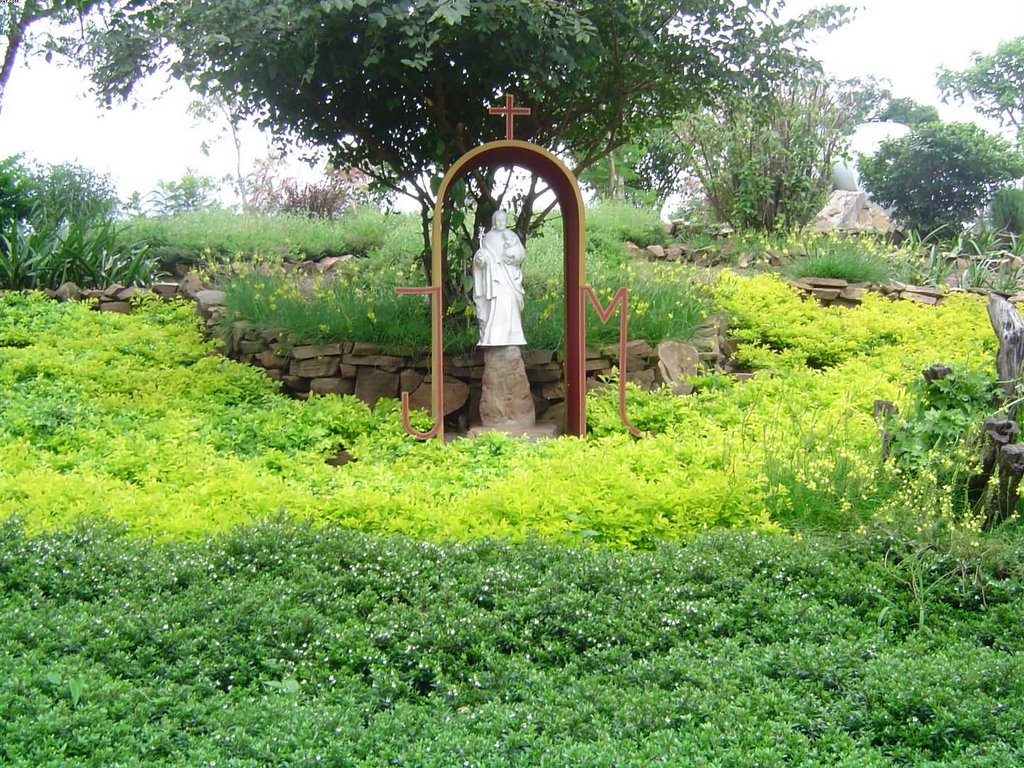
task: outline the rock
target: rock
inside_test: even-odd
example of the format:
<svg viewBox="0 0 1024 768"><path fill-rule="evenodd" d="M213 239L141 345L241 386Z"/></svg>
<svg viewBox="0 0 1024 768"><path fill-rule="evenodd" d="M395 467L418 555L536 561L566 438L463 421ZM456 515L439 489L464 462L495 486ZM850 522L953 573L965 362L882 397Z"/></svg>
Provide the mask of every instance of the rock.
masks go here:
<svg viewBox="0 0 1024 768"><path fill-rule="evenodd" d="M891 233L896 229L891 220L884 210L868 201L867 195L862 191L834 190L828 201L810 225L813 230L823 232L834 230L856 232L872 231L886 233Z"/></svg>
<svg viewBox="0 0 1024 768"><path fill-rule="evenodd" d="M131 306L129 302L121 301L109 301L99 303L99 310L103 312L108 312L126 314L130 314L131 310Z"/></svg>
<svg viewBox="0 0 1024 768"><path fill-rule="evenodd" d="M852 286L848 286L840 291L840 297L845 300L853 302L859 302L863 300L865 289L861 287Z"/></svg>
<svg viewBox="0 0 1024 768"><path fill-rule="evenodd" d="M372 356L381 354L382 350L380 346L374 344L362 342L355 342L352 347L349 353L358 356Z"/></svg>
<svg viewBox="0 0 1024 768"><path fill-rule="evenodd" d="M62 302L78 300L81 296L81 291L75 283L69 281L61 284L56 290L53 297Z"/></svg>
<svg viewBox="0 0 1024 768"><path fill-rule="evenodd" d="M915 291L905 290L900 294L900 298L930 305L936 305L942 300L938 296L922 293Z"/></svg>
<svg viewBox="0 0 1024 768"><path fill-rule="evenodd" d="M342 348L340 344L334 343L319 346L311 345L302 345L294 347L291 352L291 356L296 360L303 360L326 356L340 356L342 353Z"/></svg>
<svg viewBox="0 0 1024 768"><path fill-rule="evenodd" d="M448 416L463 407L469 399L470 391L469 385L458 379L445 375L443 386L443 398L444 416ZM431 412L433 386L431 377L425 377L420 386L410 395L409 402L410 408L422 410L427 412Z"/></svg>
<svg viewBox="0 0 1024 768"><path fill-rule="evenodd" d="M542 384L540 390L543 397L548 400L560 400L565 398L565 390L564 383L560 381L556 382L550 382Z"/></svg>
<svg viewBox="0 0 1024 768"><path fill-rule="evenodd" d="M848 281L842 279L819 277L807 277L800 281L813 288L837 288L842 289L848 287Z"/></svg>
<svg viewBox="0 0 1024 768"><path fill-rule="evenodd" d="M541 365L551 363L555 354L550 350L530 350L522 353L522 358L525 366Z"/></svg>
<svg viewBox="0 0 1024 768"><path fill-rule="evenodd" d="M567 404L563 401L551 405L544 413L540 420L541 424L552 424L560 427L564 425L566 418Z"/></svg>
<svg viewBox="0 0 1024 768"><path fill-rule="evenodd" d="M627 341L626 346L627 354L631 356L649 357L655 351L647 341L641 339L639 340L635 340Z"/></svg>
<svg viewBox="0 0 1024 768"><path fill-rule="evenodd" d="M118 298L118 294L126 287L118 283L113 283L103 290L103 296L107 298L114 299Z"/></svg>
<svg viewBox="0 0 1024 768"><path fill-rule="evenodd" d="M682 260L684 255L684 249L680 246L671 246L665 249L665 257L667 260L677 262Z"/></svg>
<svg viewBox="0 0 1024 768"><path fill-rule="evenodd" d="M251 356L255 356L266 350L265 344L261 341L244 340L244 339L237 343L238 349L241 354Z"/></svg>
<svg viewBox="0 0 1024 768"><path fill-rule="evenodd" d="M197 310L204 316L210 315L215 308L222 308L226 299L226 295L223 291L210 289L204 289L196 292L192 297L196 303Z"/></svg>
<svg viewBox="0 0 1024 768"><path fill-rule="evenodd" d="M308 393L310 388L310 378L287 374L282 377L281 381L292 396L299 393Z"/></svg>
<svg viewBox="0 0 1024 768"><path fill-rule="evenodd" d="M398 372L390 372L367 366L360 366L357 373L354 394L372 408L380 398L394 398L398 396L399 376Z"/></svg>
<svg viewBox="0 0 1024 768"><path fill-rule="evenodd" d="M425 377L423 372L410 368L402 370L399 375L399 392L413 393L422 383Z"/></svg>
<svg viewBox="0 0 1024 768"><path fill-rule="evenodd" d="M679 380L684 377L695 375L698 370L700 358L698 350L690 345L675 341L667 340L659 343L655 351L658 358L657 374L661 382L673 386L680 382Z"/></svg>
<svg viewBox="0 0 1024 768"><path fill-rule="evenodd" d="M357 460L347 449L341 448L334 456L325 460L325 464L332 466L343 466L348 463Z"/></svg>
<svg viewBox="0 0 1024 768"><path fill-rule="evenodd" d="M152 289L156 294L162 298L169 298L175 296L179 290L179 286L177 282L161 281L153 284Z"/></svg>
<svg viewBox="0 0 1024 768"><path fill-rule="evenodd" d="M366 355L346 354L342 359L345 364L356 366L371 366L377 368L391 369L391 372L396 372L407 364L407 359L402 357L386 355Z"/></svg>
<svg viewBox="0 0 1024 768"><path fill-rule="evenodd" d="M562 367L557 363L550 363L542 365L534 365L529 368L528 379L534 383L556 382L562 380L563 376ZM486 377L486 365L484 368L484 374Z"/></svg>
<svg viewBox="0 0 1024 768"><path fill-rule="evenodd" d="M823 288L813 287L809 290L815 297L818 300L822 302L829 302L838 298L842 290L838 288Z"/></svg>
<svg viewBox="0 0 1024 768"><path fill-rule="evenodd" d="M942 290L934 287L924 286L906 285L902 287L904 292L913 292L913 293L936 298L940 300L945 297L945 292Z"/></svg>
<svg viewBox="0 0 1024 768"><path fill-rule="evenodd" d="M281 370L287 368L289 363L288 358L280 356L269 350L264 350L256 355L259 364L266 369L274 369Z"/></svg>
<svg viewBox="0 0 1024 768"><path fill-rule="evenodd" d="M335 376L339 372L340 361L337 356L324 357L299 360L293 359L289 367L289 373L294 376L299 376L311 378L323 378Z"/></svg>
<svg viewBox="0 0 1024 768"><path fill-rule="evenodd" d="M651 244L645 249L647 254L657 259L664 259L666 255L665 247L655 244Z"/></svg>
<svg viewBox="0 0 1024 768"><path fill-rule="evenodd" d="M193 272L189 272L183 276L178 285L178 292L182 293L190 298L195 298L196 294L207 287L198 275Z"/></svg>
<svg viewBox="0 0 1024 768"><path fill-rule="evenodd" d="M651 390L654 386L656 382L656 373L654 369L646 369L633 372L627 371L626 380L630 382L637 384L640 388L646 391Z"/></svg>
<svg viewBox="0 0 1024 768"><path fill-rule="evenodd" d="M519 346L485 347L485 366L480 406L481 423L486 428L527 427L535 424L535 412L530 388Z"/></svg>
<svg viewBox="0 0 1024 768"><path fill-rule="evenodd" d="M315 393L321 395L334 394L339 395L350 394L354 394L355 390L355 380L351 378L346 379L338 376L332 377L324 377L312 378L310 384L310 390Z"/></svg>

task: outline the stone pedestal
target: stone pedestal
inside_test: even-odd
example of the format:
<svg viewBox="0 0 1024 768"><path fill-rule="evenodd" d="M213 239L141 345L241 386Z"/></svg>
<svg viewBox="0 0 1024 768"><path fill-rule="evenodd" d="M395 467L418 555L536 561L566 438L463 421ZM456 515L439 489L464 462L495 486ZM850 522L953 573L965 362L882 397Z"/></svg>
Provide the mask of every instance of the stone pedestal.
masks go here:
<svg viewBox="0 0 1024 768"><path fill-rule="evenodd" d="M480 408L481 424L483 428L512 431L533 426L536 420L534 403L520 348L516 346L484 347L484 367Z"/></svg>

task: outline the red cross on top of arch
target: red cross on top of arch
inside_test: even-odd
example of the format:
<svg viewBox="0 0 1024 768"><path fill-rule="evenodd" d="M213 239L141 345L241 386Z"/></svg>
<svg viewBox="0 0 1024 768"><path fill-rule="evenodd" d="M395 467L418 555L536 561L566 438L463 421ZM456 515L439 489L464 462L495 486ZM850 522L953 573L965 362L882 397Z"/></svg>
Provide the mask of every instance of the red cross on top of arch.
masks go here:
<svg viewBox="0 0 1024 768"><path fill-rule="evenodd" d="M505 107L489 107L488 113L494 115L505 115L506 133L505 139L509 140L513 140L514 127L513 122L515 117L528 115L532 113L531 108L519 107L514 107L514 97L510 94L505 94Z"/></svg>

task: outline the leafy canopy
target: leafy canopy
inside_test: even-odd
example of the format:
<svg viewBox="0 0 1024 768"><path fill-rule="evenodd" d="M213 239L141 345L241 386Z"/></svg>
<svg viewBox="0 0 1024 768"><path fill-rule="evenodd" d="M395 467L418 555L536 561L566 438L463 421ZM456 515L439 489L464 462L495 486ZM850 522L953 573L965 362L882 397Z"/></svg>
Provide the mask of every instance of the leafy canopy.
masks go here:
<svg viewBox="0 0 1024 768"><path fill-rule="evenodd" d="M977 112L1016 128L1019 142L1024 140L1024 36L999 43L994 54L984 55L976 52L972 56L972 66L960 71L943 69L938 79L938 84L945 98L952 98L961 103L972 101Z"/></svg>
<svg viewBox="0 0 1024 768"><path fill-rule="evenodd" d="M126 98L140 79L165 67L199 91L221 94L271 131L329 150L338 165L359 168L393 190L409 184L424 207L433 202L426 175L437 175L472 146L501 137L501 123L485 110L507 92L534 110L530 118L517 120L517 136L571 156L575 170L584 169L657 122L702 105L741 84L759 89L803 63L798 46L806 30L836 23L844 16L840 7L817 11L788 22L778 22L779 0L758 0L740 5L729 0L643 1L455 0L273 0L219 0L216 4L152 0L122 5L92 37L93 75L102 99Z"/></svg>
<svg viewBox="0 0 1024 768"><path fill-rule="evenodd" d="M95 0L3 0L0 4L0 109L2 109L5 90L14 69L19 54L29 49L33 42L32 27L45 26L46 21L50 23L49 32L42 38L47 49L63 46L66 50L72 45L66 40L61 43L54 30L78 20L82 20L87 14L101 4Z"/></svg>
<svg viewBox="0 0 1024 768"><path fill-rule="evenodd" d="M954 235L990 200L996 189L1024 173L1024 159L1004 140L970 123L933 123L921 124L904 137L884 142L874 155L860 158L858 166L861 178L873 200L893 210L904 225L920 232L929 232L945 227Z"/></svg>

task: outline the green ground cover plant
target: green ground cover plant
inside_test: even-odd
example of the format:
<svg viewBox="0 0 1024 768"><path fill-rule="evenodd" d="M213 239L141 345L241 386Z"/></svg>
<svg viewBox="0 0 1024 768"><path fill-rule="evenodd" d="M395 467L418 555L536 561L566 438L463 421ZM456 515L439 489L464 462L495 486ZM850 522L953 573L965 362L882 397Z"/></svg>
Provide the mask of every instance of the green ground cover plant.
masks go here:
<svg viewBox="0 0 1024 768"><path fill-rule="evenodd" d="M1020 574L979 556L980 577L975 582L943 581L929 595L933 623L921 629L914 594L888 566L901 544L888 538L796 538L784 535L715 533L645 552L494 542L432 544L301 525L278 520L202 541L155 544L107 526L30 537L15 521L0 526L0 760L12 766L77 764L433 766L696 765L719 766L1000 766L1020 763L1024 705ZM1020 544L1006 553L1020 568Z"/></svg>
<svg viewBox="0 0 1024 768"><path fill-rule="evenodd" d="M909 385L933 362L948 363L979 387L980 419L996 348L981 296L951 295L938 308L868 296L860 308L820 308L772 274L743 278L725 270L702 289L715 310L728 314L749 381L707 374L690 397L628 389L628 414L646 436L633 439L618 421L614 387L588 397L589 436L528 444L497 436L439 446L407 438L391 400L371 410L353 398L284 399L261 372L213 355L190 305L140 300L131 316L99 313L30 293L0 296L0 591L0 762L7 764L439 765L998 766L1021 763L1021 545L1017 518L990 533L954 502L955 481L928 460L909 468L882 462L874 399L892 399L912 419L922 395ZM385 246L362 264L383 270L402 268L402 249ZM343 445L355 459L340 468L323 463ZM560 251L536 238L537 266Z"/></svg>
<svg viewBox="0 0 1024 768"><path fill-rule="evenodd" d="M385 401L372 412L353 398L319 397L302 403L284 398L261 372L211 355L189 306L146 301L130 316L101 315L76 304L56 305L40 296L11 294L0 302L0 513L21 515L32 532L67 525L82 517L109 516L146 535L180 538L214 532L280 511L377 533L397 532L429 539L538 536L555 541L589 541L621 547L645 547L719 526L764 529L803 524L856 527L891 502L887 471L880 463L879 426L872 417L875 398L904 401L906 384L936 360L991 370L995 344L980 297L955 295L938 308L868 298L860 309L821 309L773 276L742 279L725 272L710 289L743 343L737 358L757 374L744 384L720 378L687 398L629 390L628 411L633 422L651 436L634 441L618 422L614 391L593 394L587 408L592 437L530 444L497 437L442 446L417 443L403 434L394 401ZM358 459L339 469L323 463L343 445Z"/></svg>

